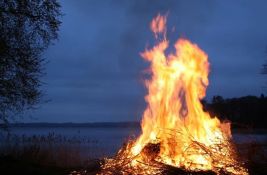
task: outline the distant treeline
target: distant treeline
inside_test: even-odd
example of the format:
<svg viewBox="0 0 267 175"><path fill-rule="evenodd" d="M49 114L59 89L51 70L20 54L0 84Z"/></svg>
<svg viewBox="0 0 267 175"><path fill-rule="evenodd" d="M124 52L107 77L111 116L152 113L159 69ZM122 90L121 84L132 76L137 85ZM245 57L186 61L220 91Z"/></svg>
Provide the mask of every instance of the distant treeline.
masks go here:
<svg viewBox="0 0 267 175"><path fill-rule="evenodd" d="M220 96L214 96L210 102L203 100L202 103L204 107L204 110L208 111L212 116L216 116L222 120L230 120L233 128L267 128L267 97L261 95L260 97L254 96L248 96L237 98L229 98L225 99ZM132 122L107 122L85 123L41 123L43 122L37 123L10 123L8 127L106 127L104 128L111 127L140 127L140 122L136 121Z"/></svg>
<svg viewBox="0 0 267 175"><path fill-rule="evenodd" d="M83 123L73 123L69 122L61 123L52 123L40 122L38 123L11 123L7 125L10 127L47 127L83 127L98 128L105 127L103 128L114 127L138 127L140 126L139 122L101 122Z"/></svg>
<svg viewBox="0 0 267 175"><path fill-rule="evenodd" d="M219 96L215 96L213 97L211 102L206 102L204 99L203 103L205 110L207 110L212 116L216 116L224 120L230 120L234 128L241 128L245 127L258 128L267 128L267 98L263 95L259 96L261 97L253 96L246 96L238 98L230 98L224 99L223 97Z"/></svg>

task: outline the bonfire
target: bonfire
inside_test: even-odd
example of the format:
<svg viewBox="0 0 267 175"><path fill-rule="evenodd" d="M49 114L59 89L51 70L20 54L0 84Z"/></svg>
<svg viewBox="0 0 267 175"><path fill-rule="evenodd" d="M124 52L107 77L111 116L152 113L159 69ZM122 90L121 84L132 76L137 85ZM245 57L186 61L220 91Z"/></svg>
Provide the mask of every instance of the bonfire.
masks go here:
<svg viewBox="0 0 267 175"><path fill-rule="evenodd" d="M206 96L206 89L208 85L209 64L207 54L203 51L195 44L186 39L178 39L173 48L174 52L166 54L166 50L169 46L169 42L166 36L166 16L159 15L152 20L150 27L156 39L156 45L150 49L145 50L141 55L144 59L150 62L150 67L149 71L151 76L145 83L148 90L148 94L145 98L148 106L144 112L141 125L142 129L142 134L135 140L131 140L121 148L115 157L105 159L102 165L100 174L106 175L111 174L151 175L156 174L226 174L243 175L248 174L248 171L238 159L234 146L231 140L231 131L229 122L222 122L216 117L211 117L208 112L204 112L201 100Z"/></svg>

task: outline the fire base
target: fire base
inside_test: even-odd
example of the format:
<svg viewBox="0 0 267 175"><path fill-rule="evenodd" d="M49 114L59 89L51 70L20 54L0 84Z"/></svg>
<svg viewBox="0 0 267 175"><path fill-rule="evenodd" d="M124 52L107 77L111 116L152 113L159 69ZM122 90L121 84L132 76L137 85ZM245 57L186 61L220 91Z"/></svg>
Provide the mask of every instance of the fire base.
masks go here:
<svg viewBox="0 0 267 175"><path fill-rule="evenodd" d="M135 142L131 141L127 144L125 144L115 157L110 159L106 158L101 166L101 170L99 175L160 175L158 174L165 175L214 175L218 174L223 175L235 175L236 173L229 172L227 169L234 169L238 172L244 172L244 168L239 170L237 168L241 167L236 161L236 165L225 165L226 167L218 168L214 170L191 170L184 167L177 167L163 163L160 160L158 156L160 151L160 143L149 143L142 149L141 153L135 156L131 156L130 150Z"/></svg>

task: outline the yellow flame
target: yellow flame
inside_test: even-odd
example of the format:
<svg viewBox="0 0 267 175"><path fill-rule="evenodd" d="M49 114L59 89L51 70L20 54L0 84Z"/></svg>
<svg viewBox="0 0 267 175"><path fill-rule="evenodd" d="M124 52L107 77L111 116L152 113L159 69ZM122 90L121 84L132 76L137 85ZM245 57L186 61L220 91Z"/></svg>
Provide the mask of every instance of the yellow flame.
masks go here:
<svg viewBox="0 0 267 175"><path fill-rule="evenodd" d="M151 49L145 51L140 55L152 64L150 70L152 75L151 80L147 81L146 85L148 89L148 94L145 98L148 104L143 116L142 123L142 133L131 150L133 155L139 154L146 144L160 142L160 161L171 165L194 169L210 169L214 166L210 156L204 156L202 151L191 154L193 150L187 150L194 141L205 146L220 144L226 142L231 136L230 123L222 123L216 118L212 118L208 113L204 111L200 100L204 98L206 94L206 89L209 83L208 79L209 69L208 55L196 45L185 39L180 39L174 44L175 52L166 56L165 53L169 43L165 36L166 28L166 17L158 15L151 23L151 29L154 33L156 37L160 34L164 35L163 39Z"/></svg>
<svg viewBox="0 0 267 175"><path fill-rule="evenodd" d="M103 171L102 174L112 174L112 172L117 171L117 167L122 168L130 174L160 174L161 170L148 165L158 162L191 171L207 170L211 170L219 174L222 169L228 174L243 175L248 174L246 169L237 161L235 150L230 142L231 136L230 123L223 123L217 118L212 118L208 113L204 111L200 100L205 97L208 84L209 64L207 54L196 45L185 39L179 39L174 46L174 52L170 54L166 54L166 50L169 46L169 42L166 38L166 17L159 15L151 22L150 27L155 36L159 41L153 48L145 51L141 55L143 58L151 63L150 69L151 75L151 79L146 82L148 94L145 98L147 103L147 107L143 114L142 125L142 135L134 142L130 142L123 148L119 152L115 159L107 159L105 164L102 167ZM147 146L152 144L152 147Z"/></svg>

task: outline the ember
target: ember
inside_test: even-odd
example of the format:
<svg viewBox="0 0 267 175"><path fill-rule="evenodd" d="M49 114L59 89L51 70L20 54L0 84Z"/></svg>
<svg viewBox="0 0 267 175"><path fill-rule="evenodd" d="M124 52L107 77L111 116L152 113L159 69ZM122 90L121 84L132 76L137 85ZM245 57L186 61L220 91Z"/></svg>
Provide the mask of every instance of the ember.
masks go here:
<svg viewBox="0 0 267 175"><path fill-rule="evenodd" d="M148 105L143 115L141 136L136 141L130 141L118 152L117 156L111 159L106 159L102 167L100 174L145 174L230 174L241 175L248 174L247 170L243 166L238 160L234 147L231 142L231 136L230 123L221 122L218 118L212 118L208 113L204 111L200 100L204 98L208 84L209 64L207 55L196 45L185 39L179 39L174 46L176 52L166 55L165 52L169 45L169 41L166 38L166 17L159 15L151 22L151 30L153 31L158 42L152 49L148 50L141 54L143 58L151 63L151 80L147 81L148 94L145 98Z"/></svg>

